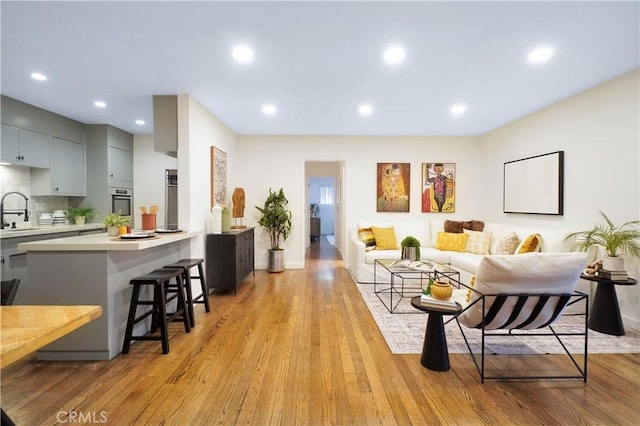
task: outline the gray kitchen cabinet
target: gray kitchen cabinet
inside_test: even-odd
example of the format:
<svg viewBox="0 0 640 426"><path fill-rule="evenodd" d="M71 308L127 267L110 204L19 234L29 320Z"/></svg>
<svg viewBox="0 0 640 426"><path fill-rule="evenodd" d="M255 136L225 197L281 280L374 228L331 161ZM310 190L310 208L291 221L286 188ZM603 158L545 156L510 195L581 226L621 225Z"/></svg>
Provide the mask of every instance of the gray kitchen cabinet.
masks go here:
<svg viewBox="0 0 640 426"><path fill-rule="evenodd" d="M119 188L133 188L133 151L110 145L108 151L109 175L109 186Z"/></svg>
<svg viewBox="0 0 640 426"><path fill-rule="evenodd" d="M133 135L110 125L102 124L91 124L86 126L87 134L87 196L82 200L81 205L94 208L96 215L103 216L111 212L111 188L118 188L133 189Z"/></svg>
<svg viewBox="0 0 640 426"><path fill-rule="evenodd" d="M9 125L2 123L2 137L1 156L2 160L14 164L33 167L50 168L51 142L51 136L41 133Z"/></svg>
<svg viewBox="0 0 640 426"><path fill-rule="evenodd" d="M55 137L53 137L52 148L52 155L51 168L47 170L39 169L31 169L31 195L40 195L82 196L86 195L86 171L85 148L84 144Z"/></svg>

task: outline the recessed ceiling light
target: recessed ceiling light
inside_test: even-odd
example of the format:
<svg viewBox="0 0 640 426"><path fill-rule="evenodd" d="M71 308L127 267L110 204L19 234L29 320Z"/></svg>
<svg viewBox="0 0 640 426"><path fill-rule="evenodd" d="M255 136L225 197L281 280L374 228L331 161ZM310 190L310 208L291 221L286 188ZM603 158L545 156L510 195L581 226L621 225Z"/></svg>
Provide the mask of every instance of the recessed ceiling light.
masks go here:
<svg viewBox="0 0 640 426"><path fill-rule="evenodd" d="M367 104L363 104L359 106L358 110L361 115L368 115L372 113L373 109L373 108L371 105Z"/></svg>
<svg viewBox="0 0 640 426"><path fill-rule="evenodd" d="M236 47L232 50L232 54L235 59L239 62L244 63L251 63L254 57L254 52L249 46L241 45Z"/></svg>
<svg viewBox="0 0 640 426"><path fill-rule="evenodd" d="M135 120L135 123L138 125L144 125L145 123L145 121L144 120L138 119L139 120Z"/></svg>
<svg viewBox="0 0 640 426"><path fill-rule="evenodd" d="M548 47L541 47L533 50L529 53L528 58L529 63L541 63L546 61L550 59L553 54L553 50Z"/></svg>
<svg viewBox="0 0 640 426"><path fill-rule="evenodd" d="M31 78L32 78L39 81L46 81L47 79L46 75L45 75L41 73L35 72L30 74Z"/></svg>
<svg viewBox="0 0 640 426"><path fill-rule="evenodd" d="M393 65L397 64L403 61L405 57L405 51L402 47L398 46L393 46L388 48L384 51L383 58L388 64Z"/></svg>
<svg viewBox="0 0 640 426"><path fill-rule="evenodd" d="M273 115L277 112L277 108L272 104L267 104L262 107L262 109L263 113L267 115Z"/></svg>
<svg viewBox="0 0 640 426"><path fill-rule="evenodd" d="M451 113L455 115L459 115L464 113L466 110L466 106L462 104L457 104L453 106L452 106L450 110Z"/></svg>
<svg viewBox="0 0 640 426"><path fill-rule="evenodd" d="M105 108L107 106L105 102L101 101L95 101L93 105L99 108Z"/></svg>

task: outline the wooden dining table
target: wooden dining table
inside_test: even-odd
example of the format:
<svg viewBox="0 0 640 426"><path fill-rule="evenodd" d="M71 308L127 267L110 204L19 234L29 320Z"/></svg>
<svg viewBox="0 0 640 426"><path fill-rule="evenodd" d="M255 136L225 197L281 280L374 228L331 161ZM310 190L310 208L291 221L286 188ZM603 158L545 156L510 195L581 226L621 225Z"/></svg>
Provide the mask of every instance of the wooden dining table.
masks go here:
<svg viewBox="0 0 640 426"><path fill-rule="evenodd" d="M75 305L69 306L14 305L0 307L0 367L3 368L8 366L48 344L101 316L102 312L102 306Z"/></svg>

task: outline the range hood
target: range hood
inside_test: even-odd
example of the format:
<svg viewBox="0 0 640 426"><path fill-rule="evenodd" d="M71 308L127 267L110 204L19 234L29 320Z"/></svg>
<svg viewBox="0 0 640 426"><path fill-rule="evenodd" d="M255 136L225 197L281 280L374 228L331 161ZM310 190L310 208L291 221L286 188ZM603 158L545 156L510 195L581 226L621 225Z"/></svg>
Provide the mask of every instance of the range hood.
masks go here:
<svg viewBox="0 0 640 426"><path fill-rule="evenodd" d="M178 136L178 95L153 95L153 109L154 131L153 135L154 143L154 150L168 155L177 158Z"/></svg>

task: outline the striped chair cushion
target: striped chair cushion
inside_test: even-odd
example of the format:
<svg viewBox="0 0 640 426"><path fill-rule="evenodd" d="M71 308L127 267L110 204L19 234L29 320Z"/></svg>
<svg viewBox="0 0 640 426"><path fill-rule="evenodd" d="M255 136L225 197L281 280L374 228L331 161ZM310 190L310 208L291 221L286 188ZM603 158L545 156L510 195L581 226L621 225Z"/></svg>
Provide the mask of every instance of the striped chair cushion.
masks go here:
<svg viewBox="0 0 640 426"><path fill-rule="evenodd" d="M544 327L557 318L562 312L567 301L557 295L573 293L587 259L586 253L529 253L518 256L496 255L483 257L476 272L473 292L471 303L485 295L485 310L481 300L471 306L458 317L459 323L472 328L479 328L485 319L485 329L515 329L532 329ZM546 297L534 296L526 297L531 294L545 294L551 296ZM504 297L507 295L514 295L522 297Z"/></svg>

